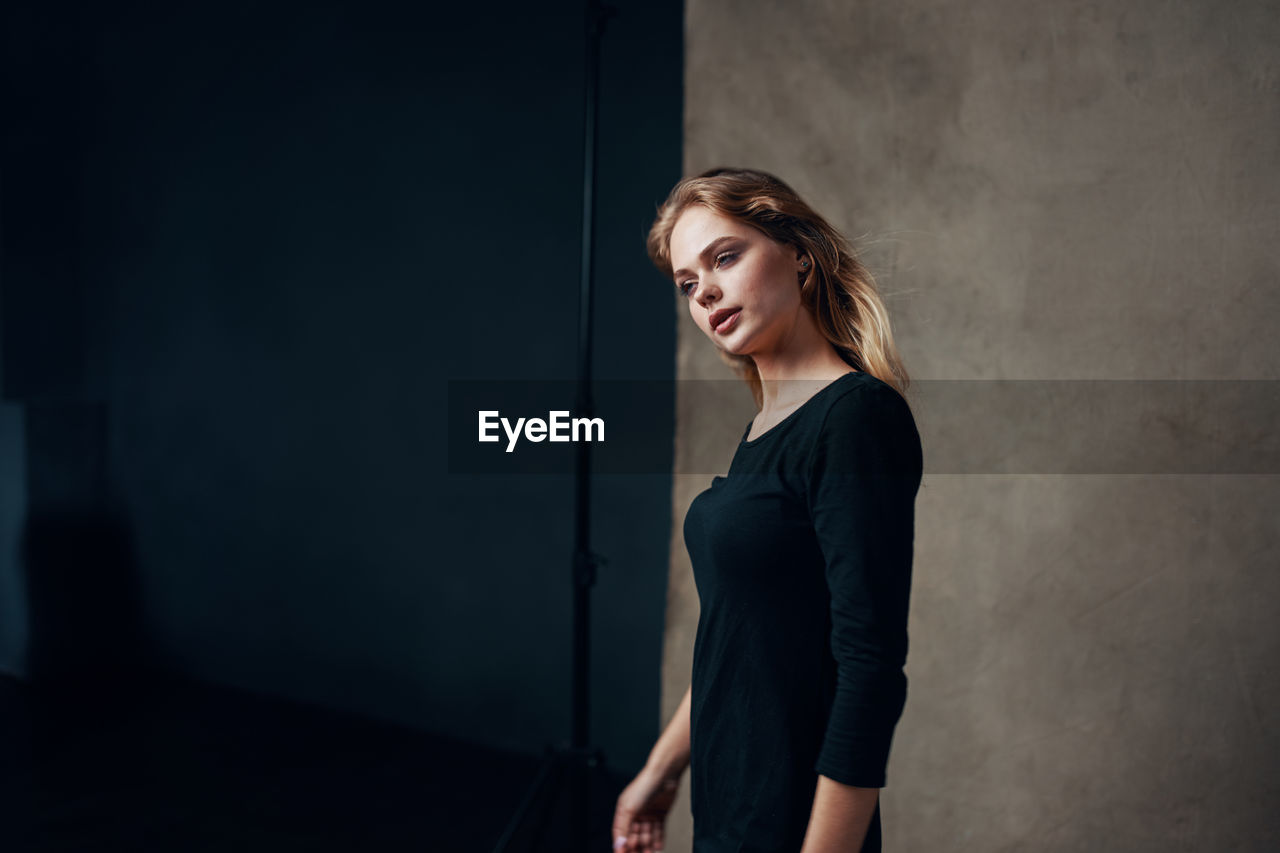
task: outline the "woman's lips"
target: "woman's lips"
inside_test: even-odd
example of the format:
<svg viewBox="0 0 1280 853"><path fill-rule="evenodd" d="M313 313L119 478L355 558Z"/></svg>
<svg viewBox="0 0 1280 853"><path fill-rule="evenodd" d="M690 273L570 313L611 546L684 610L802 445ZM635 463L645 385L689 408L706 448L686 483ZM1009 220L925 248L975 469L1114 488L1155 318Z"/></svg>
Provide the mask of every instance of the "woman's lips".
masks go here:
<svg viewBox="0 0 1280 853"><path fill-rule="evenodd" d="M740 314L741 309L736 309L731 314L721 321L714 327L714 331L718 334L723 334L733 328Z"/></svg>

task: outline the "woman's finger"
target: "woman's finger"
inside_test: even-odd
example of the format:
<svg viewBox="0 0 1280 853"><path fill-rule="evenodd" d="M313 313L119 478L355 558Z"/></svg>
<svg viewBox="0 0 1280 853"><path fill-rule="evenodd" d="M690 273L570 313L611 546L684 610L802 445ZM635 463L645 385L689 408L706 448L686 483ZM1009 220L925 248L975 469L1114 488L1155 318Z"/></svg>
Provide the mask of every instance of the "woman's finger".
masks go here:
<svg viewBox="0 0 1280 853"><path fill-rule="evenodd" d="M623 838L625 844L625 838L628 833L628 829L632 822L632 811L619 805L616 808L612 826L612 835L614 840L613 851L619 850L620 846L617 839Z"/></svg>

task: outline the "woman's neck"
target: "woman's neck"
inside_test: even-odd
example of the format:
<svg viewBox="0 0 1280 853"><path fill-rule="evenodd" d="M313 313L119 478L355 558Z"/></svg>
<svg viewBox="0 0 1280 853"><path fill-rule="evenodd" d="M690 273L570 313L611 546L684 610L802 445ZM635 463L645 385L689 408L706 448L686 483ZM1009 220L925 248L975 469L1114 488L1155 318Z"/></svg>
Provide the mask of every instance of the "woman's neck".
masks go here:
<svg viewBox="0 0 1280 853"><path fill-rule="evenodd" d="M821 348L805 354L792 353L762 359L757 357L755 363L762 385L762 412L769 413L803 402L827 384L854 369L844 361L830 344L823 339Z"/></svg>

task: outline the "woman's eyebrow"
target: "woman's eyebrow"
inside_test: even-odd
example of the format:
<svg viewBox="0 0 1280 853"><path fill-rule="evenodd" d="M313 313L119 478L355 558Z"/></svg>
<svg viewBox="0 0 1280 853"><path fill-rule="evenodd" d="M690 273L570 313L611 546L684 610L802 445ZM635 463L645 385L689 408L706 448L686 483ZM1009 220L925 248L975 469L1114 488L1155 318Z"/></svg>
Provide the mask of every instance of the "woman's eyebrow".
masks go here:
<svg viewBox="0 0 1280 853"><path fill-rule="evenodd" d="M700 252L699 256L705 265L708 259L716 250L721 245L726 242L736 239L733 235L726 235L717 238L710 243ZM673 278L678 278L682 275L691 274L690 270L683 268L673 271Z"/></svg>

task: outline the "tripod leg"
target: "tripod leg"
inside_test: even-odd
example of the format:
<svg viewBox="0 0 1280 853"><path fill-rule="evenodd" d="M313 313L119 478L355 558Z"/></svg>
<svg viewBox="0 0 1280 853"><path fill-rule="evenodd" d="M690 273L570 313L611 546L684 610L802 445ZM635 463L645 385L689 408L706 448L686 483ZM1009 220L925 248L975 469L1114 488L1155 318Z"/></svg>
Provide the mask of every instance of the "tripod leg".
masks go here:
<svg viewBox="0 0 1280 853"><path fill-rule="evenodd" d="M544 800L553 799L559 781L561 762L557 752L549 746L538 771L520 804L494 848L494 853L512 853L513 849L512 844L535 803L540 797ZM538 832L540 835L540 825L545 819L546 805L544 801L540 818Z"/></svg>

